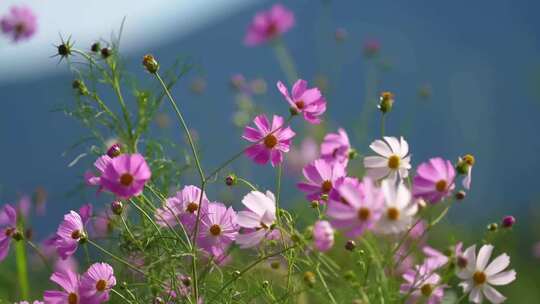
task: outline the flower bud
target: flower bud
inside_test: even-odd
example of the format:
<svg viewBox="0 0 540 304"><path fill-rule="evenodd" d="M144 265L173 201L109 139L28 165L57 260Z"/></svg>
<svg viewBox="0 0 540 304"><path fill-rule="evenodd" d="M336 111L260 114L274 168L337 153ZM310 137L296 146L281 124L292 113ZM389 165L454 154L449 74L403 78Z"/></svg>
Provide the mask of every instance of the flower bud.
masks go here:
<svg viewBox="0 0 540 304"><path fill-rule="evenodd" d="M241 272L237 270L232 273L233 277L237 277L236 278L240 276L241 274Z"/></svg>
<svg viewBox="0 0 540 304"><path fill-rule="evenodd" d="M102 48L100 52L102 57L105 59L106 59L112 55L112 49L107 47L103 48Z"/></svg>
<svg viewBox="0 0 540 304"><path fill-rule="evenodd" d="M121 215L123 210L123 203L120 201L113 201L111 204L111 210L114 214L119 215Z"/></svg>
<svg viewBox="0 0 540 304"><path fill-rule="evenodd" d="M345 245L345 249L349 251L353 251L356 247L356 243L352 240L348 240Z"/></svg>
<svg viewBox="0 0 540 304"><path fill-rule="evenodd" d="M313 209L317 209L319 206L319 202L317 200L313 200L310 204L310 205Z"/></svg>
<svg viewBox="0 0 540 304"><path fill-rule="evenodd" d="M295 116L299 114L299 113L298 109L294 108L295 107L291 107L290 109L289 107L289 111L291 116Z"/></svg>
<svg viewBox="0 0 540 304"><path fill-rule="evenodd" d="M358 151L357 153L356 149L351 148L349 151L348 156L349 160L356 159L354 158L358 157Z"/></svg>
<svg viewBox="0 0 540 304"><path fill-rule="evenodd" d="M281 264L277 261L274 261L270 263L270 267L273 269L279 269L280 265Z"/></svg>
<svg viewBox="0 0 540 304"><path fill-rule="evenodd" d="M502 219L501 226L504 228L510 228L514 225L516 221L515 217L511 216L506 216Z"/></svg>
<svg viewBox="0 0 540 304"><path fill-rule="evenodd" d="M149 73L154 74L159 70L159 65L158 63L152 55L148 54L144 56L143 59L142 63L143 65Z"/></svg>
<svg viewBox="0 0 540 304"><path fill-rule="evenodd" d="M72 83L72 88L76 90L77 91L79 95L84 96L89 95L89 92L86 86L82 80L75 79Z"/></svg>
<svg viewBox="0 0 540 304"><path fill-rule="evenodd" d="M391 111L394 101L394 95L390 92L382 92L380 96L380 101L378 107L379 110L384 114L385 114Z"/></svg>
<svg viewBox="0 0 540 304"><path fill-rule="evenodd" d="M351 270L344 272L344 278L348 281L352 281L355 277L355 275L353 271Z"/></svg>
<svg viewBox="0 0 540 304"><path fill-rule="evenodd" d="M71 45L69 43L69 41L65 43L63 43L57 46L57 55L61 56L62 58L70 56L72 53Z"/></svg>
<svg viewBox="0 0 540 304"><path fill-rule="evenodd" d="M191 284L191 277L187 276L182 276L181 279L183 285L186 286L190 286Z"/></svg>
<svg viewBox="0 0 540 304"><path fill-rule="evenodd" d="M96 42L92 44L91 47L91 51L95 53L98 53L100 51L101 47L101 46L99 42Z"/></svg>
<svg viewBox="0 0 540 304"><path fill-rule="evenodd" d="M154 298L153 303L154 304L165 304L165 302L162 298L158 296L159 297Z"/></svg>
<svg viewBox="0 0 540 304"><path fill-rule="evenodd" d="M11 236L12 236L12 237L15 241L19 241L24 239L24 235L18 230L15 230Z"/></svg>
<svg viewBox="0 0 540 304"><path fill-rule="evenodd" d="M322 195L321 193L321 200L324 201L328 201L329 195L327 193L323 193Z"/></svg>
<svg viewBox="0 0 540 304"><path fill-rule="evenodd" d="M231 173L225 179L225 184L228 186L232 186L236 184L237 182L237 177L236 175Z"/></svg>
<svg viewBox="0 0 540 304"><path fill-rule="evenodd" d="M268 288L270 284L268 280L264 280L262 283L262 287L266 289L267 288Z"/></svg>
<svg viewBox="0 0 540 304"><path fill-rule="evenodd" d="M313 287L315 285L316 281L316 276L313 272L309 271L306 271L308 272L305 272L303 277L304 281L309 287Z"/></svg>
<svg viewBox="0 0 540 304"><path fill-rule="evenodd" d="M488 225L487 228L489 231L493 232L497 231L498 227L498 224L496 223L492 223Z"/></svg>
<svg viewBox="0 0 540 304"><path fill-rule="evenodd" d="M458 200L463 200L466 196L466 192L462 190L461 190L455 193L455 199Z"/></svg>
<svg viewBox="0 0 540 304"><path fill-rule="evenodd" d="M112 145L108 148L108 149L106 153L111 158L117 157L117 156L121 155L121 148L120 144L116 143Z"/></svg>

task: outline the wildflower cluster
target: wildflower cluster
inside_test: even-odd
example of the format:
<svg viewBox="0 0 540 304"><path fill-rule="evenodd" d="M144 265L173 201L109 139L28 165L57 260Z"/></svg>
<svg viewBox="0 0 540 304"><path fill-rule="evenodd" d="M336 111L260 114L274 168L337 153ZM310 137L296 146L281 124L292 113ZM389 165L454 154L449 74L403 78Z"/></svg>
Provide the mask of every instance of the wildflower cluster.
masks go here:
<svg viewBox="0 0 540 304"><path fill-rule="evenodd" d="M462 242L450 243L444 253L428 245L428 233L445 217L449 209L470 190L474 157L468 154L458 158L456 163L437 155L414 166L411 149L404 137L384 136L368 145L371 151L358 162L358 155L344 127L323 135L321 143L311 142L309 155L298 154L306 160L296 186L312 209L299 214L284 209L280 191L282 173L293 144L301 132L293 129L292 121L309 126L322 124L328 104L322 89L302 79L293 79L291 87L278 80L274 92L283 100L275 103L288 115L258 114L243 127L244 148L211 171L205 170L196 140L170 88L182 73L162 76L159 60L150 54L143 57L142 66L158 88L158 93L136 88L129 107L121 88L125 80L116 42L104 47L96 43L83 52L66 41L57 48L60 56L75 56L88 62L88 70L76 70L77 78L73 83L77 100L75 106L64 110L88 127L99 143L88 148L95 157L84 175L84 184L108 203L96 214L92 203L65 214L56 231L40 248L24 234L25 223L22 210L6 203L0 216L0 261L8 256L10 242L23 242L36 249L46 265L55 261L49 279L60 287L39 294L45 303L91 304L112 301L135 303L342 303L440 303L450 294L456 296L461 288L461 299L480 304L484 298L493 303L502 303L506 298L493 287L509 284L516 279L516 272L508 269L511 260L504 252L490 262L494 248L491 244L471 245L464 250ZM146 130L164 99L169 102L186 136L185 162L169 158L162 144L153 142ZM256 14L245 38L247 46L279 42L279 38L294 26L294 14L281 5L274 5L270 10ZM243 156L260 166L276 168L277 184L275 188L261 187L235 173L223 172ZM101 97L95 85L84 85L96 81L110 86L115 93L121 113L117 114ZM213 190L221 179L241 194L238 198L222 197ZM379 108L384 118L394 107L394 94L386 92L381 95ZM179 174L183 169L194 174L198 182L181 185ZM245 78L236 76L232 83L237 91L248 92ZM80 275L76 267L81 250L86 257L87 271ZM380 50L378 44L370 43L363 52L372 57ZM500 225L509 228L515 223L515 217L504 217ZM104 134L113 134L114 140L109 142ZM29 298L28 292L21 292L21 298ZM136 106L137 120L130 111ZM345 39L344 31L340 31L339 40ZM362 169L354 169L355 161Z"/></svg>

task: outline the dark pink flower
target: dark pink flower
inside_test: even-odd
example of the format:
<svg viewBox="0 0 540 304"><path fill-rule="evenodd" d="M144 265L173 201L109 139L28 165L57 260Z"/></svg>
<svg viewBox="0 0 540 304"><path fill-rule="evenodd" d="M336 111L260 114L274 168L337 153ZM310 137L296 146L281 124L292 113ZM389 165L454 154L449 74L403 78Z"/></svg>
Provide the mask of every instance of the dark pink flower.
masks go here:
<svg viewBox="0 0 540 304"><path fill-rule="evenodd" d="M185 229L191 232L193 230L199 210L203 210L203 215L209 203L206 194L202 193L202 208L199 208L199 203L201 199L201 189L192 185L187 185L182 190L177 192L175 196L167 198L164 205L156 210L155 217L156 221L160 226L167 227L167 226L174 227L179 225L179 220Z"/></svg>
<svg viewBox="0 0 540 304"><path fill-rule="evenodd" d="M297 183L298 188L307 194L306 196L309 201L321 200L321 195L329 195L334 188L336 181L341 177L345 176L345 167L341 164L331 164L322 159L317 159L306 166L303 170L304 177L306 178L306 182Z"/></svg>
<svg viewBox="0 0 540 304"><path fill-rule="evenodd" d="M420 197L431 203L436 203L449 196L455 187L454 181L456 174L454 167L450 161L438 157L430 159L430 160L419 165L416 176L414 177L413 188L413 194L416 199Z"/></svg>
<svg viewBox="0 0 540 304"><path fill-rule="evenodd" d="M100 182L103 187L121 198L127 199L141 194L146 183L151 178L151 172L143 156L137 153L138 154L123 154L111 159L101 177L100 178Z"/></svg>
<svg viewBox="0 0 540 304"><path fill-rule="evenodd" d="M10 204L5 204L3 209L0 213L0 218L2 218L0 225L0 242L0 261L4 260L8 254L11 240L13 236L17 230L17 213L15 209Z"/></svg>
<svg viewBox="0 0 540 304"><path fill-rule="evenodd" d="M289 151L291 143L291 139L295 136L295 132L289 127L284 126L285 122L284 118L280 116L274 115L271 126L265 115L258 115L253 121L256 127L246 126L244 130L243 138L251 142L257 143L245 149L245 154L259 164L265 164L270 160L271 164L275 167L283 161L283 153Z"/></svg>
<svg viewBox="0 0 540 304"><path fill-rule="evenodd" d="M98 303L107 302L109 299L109 295L110 289L116 285L116 280L113 269L108 263L96 263L91 265L85 274L81 278L80 283L80 293L88 303Z"/></svg>
<svg viewBox="0 0 540 304"><path fill-rule="evenodd" d="M48 304L80 304L82 301L79 291L80 279L78 274L69 269L63 269L54 272L50 278L50 280L59 285L63 289L62 291L52 290L48 290L44 292L44 302Z"/></svg>
<svg viewBox="0 0 540 304"><path fill-rule="evenodd" d="M74 254L78 247L79 242L87 237L86 232L84 227L85 223L81 217L78 213L72 210L69 214L64 215L64 219L59 226L57 230L56 238L54 242L56 248L59 255L63 260Z"/></svg>
<svg viewBox="0 0 540 304"><path fill-rule="evenodd" d="M22 40L28 39L33 36L37 29L37 18L31 9L27 7L18 6L12 6L9 13L0 19L0 26L4 34L9 35L14 42L18 42Z"/></svg>
<svg viewBox="0 0 540 304"><path fill-rule="evenodd" d="M254 17L247 31L244 41L245 45L250 46L255 46L269 41L288 31L288 30L294 26L295 20L293 13L280 4L275 4L270 10L258 12Z"/></svg>
<svg viewBox="0 0 540 304"><path fill-rule="evenodd" d="M319 251L324 252L330 250L334 244L334 230L329 222L324 220L319 220L314 224L313 231L313 236L315 248Z"/></svg>
<svg viewBox="0 0 540 304"><path fill-rule="evenodd" d="M332 220L332 225L337 229L344 230L347 237L356 237L360 235L367 229L372 229L381 216L384 208L384 198L381 191L375 187L374 183L368 178L364 178L361 185L351 180L346 180L336 190L342 199L338 201L331 199L328 204L327 214Z"/></svg>
<svg viewBox="0 0 540 304"><path fill-rule="evenodd" d="M209 203L206 214L202 215L198 237L198 245L205 250L215 256L223 256L229 246L235 239L239 230L236 213L231 207L227 207L221 203Z"/></svg>
<svg viewBox="0 0 540 304"><path fill-rule="evenodd" d="M277 87L278 89L287 101L293 110L298 113L302 113L305 120L312 124L319 124L321 120L319 118L326 110L326 101L322 95L321 91L317 87L308 88L308 83L304 80L300 79L295 82L290 95L286 86L280 81L277 82Z"/></svg>
<svg viewBox="0 0 540 304"><path fill-rule="evenodd" d="M325 136L323 141L321 145L321 158L325 159L328 162L335 162L342 163L345 167L347 164L349 159L349 155L351 148L348 136L344 129L339 128L337 133L329 133Z"/></svg>

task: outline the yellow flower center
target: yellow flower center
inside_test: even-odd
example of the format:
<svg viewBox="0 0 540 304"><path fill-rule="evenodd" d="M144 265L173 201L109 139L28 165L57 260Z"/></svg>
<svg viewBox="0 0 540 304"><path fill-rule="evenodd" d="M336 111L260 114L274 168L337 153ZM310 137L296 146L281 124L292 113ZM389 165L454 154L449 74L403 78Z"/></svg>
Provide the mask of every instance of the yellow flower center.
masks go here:
<svg viewBox="0 0 540 304"><path fill-rule="evenodd" d="M473 280L475 284L476 285L480 285L485 283L487 279L486 275L484 272L478 271L473 274Z"/></svg>
<svg viewBox="0 0 540 304"><path fill-rule="evenodd" d="M329 193L331 191L333 186L331 181L330 180L326 180L322 183L321 188L322 192L325 193Z"/></svg>
<svg viewBox="0 0 540 304"><path fill-rule="evenodd" d="M134 180L134 177L129 173L123 173L120 178L120 182L122 185L127 187L131 185Z"/></svg>
<svg viewBox="0 0 540 304"><path fill-rule="evenodd" d="M358 211L357 215L359 220L364 221L368 220L370 218L371 214L371 213L370 209L363 207L361 207Z"/></svg>
<svg viewBox="0 0 540 304"><path fill-rule="evenodd" d="M264 139L264 144L268 149L272 149L273 148L277 145L278 141L276 137L274 135L270 134L271 135L267 135Z"/></svg>
<svg viewBox="0 0 540 304"><path fill-rule="evenodd" d="M210 227L210 233L215 236L216 236L220 235L221 231L221 227L219 225L215 224Z"/></svg>
<svg viewBox="0 0 540 304"><path fill-rule="evenodd" d="M391 169L395 170L399 168L400 162L400 157L396 155L391 155L388 159L388 167Z"/></svg>
<svg viewBox="0 0 540 304"><path fill-rule="evenodd" d="M433 290L433 286L430 284L424 284L420 289L423 296L428 297L432 294Z"/></svg>
<svg viewBox="0 0 540 304"><path fill-rule="evenodd" d="M107 282L106 281L101 279L102 280L98 280L95 287L96 289L96 290L101 292L105 290L107 286Z"/></svg>
<svg viewBox="0 0 540 304"><path fill-rule="evenodd" d="M186 210L190 213L193 213L198 210L198 204L194 202L190 202L187 206Z"/></svg>
<svg viewBox="0 0 540 304"><path fill-rule="evenodd" d="M77 304L78 302L78 298L77 294L73 293L69 293L68 298L68 304Z"/></svg>
<svg viewBox="0 0 540 304"><path fill-rule="evenodd" d="M435 187L438 192L442 192L446 191L447 187L447 183L446 180L440 180L436 183Z"/></svg>
<svg viewBox="0 0 540 304"><path fill-rule="evenodd" d="M398 209L394 207L390 207L392 208L388 208L387 212L387 216L389 220L395 221L399 219L400 215L400 213Z"/></svg>

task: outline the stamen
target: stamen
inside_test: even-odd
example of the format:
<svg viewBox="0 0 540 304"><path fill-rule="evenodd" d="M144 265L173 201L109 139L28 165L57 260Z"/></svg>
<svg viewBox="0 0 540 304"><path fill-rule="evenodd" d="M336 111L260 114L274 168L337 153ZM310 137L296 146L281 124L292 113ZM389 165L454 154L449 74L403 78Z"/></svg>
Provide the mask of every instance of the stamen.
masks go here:
<svg viewBox="0 0 540 304"><path fill-rule="evenodd" d="M134 180L134 177L129 173L123 173L120 178L120 182L122 185L127 187L131 185Z"/></svg>
<svg viewBox="0 0 540 304"><path fill-rule="evenodd" d="M273 148L277 145L278 141L276 137L274 135L270 134L271 135L267 135L264 139L264 144L268 149L272 149Z"/></svg>
<svg viewBox="0 0 540 304"><path fill-rule="evenodd" d="M219 225L215 224L210 227L210 232L212 235L217 236L221 234L221 227Z"/></svg>
<svg viewBox="0 0 540 304"><path fill-rule="evenodd" d="M363 207L359 209L357 215L359 220L364 221L368 220L370 218L371 214L371 213L370 209Z"/></svg>
<svg viewBox="0 0 540 304"><path fill-rule="evenodd" d="M107 282L106 281L101 279L102 280L98 280L96 284L96 290L101 292L105 290L107 286Z"/></svg>
<svg viewBox="0 0 540 304"><path fill-rule="evenodd" d="M475 284L476 285L480 285L485 283L487 279L486 275L484 272L478 271L473 274L473 280Z"/></svg>
<svg viewBox="0 0 540 304"><path fill-rule="evenodd" d="M394 207L392 207L387 210L387 216L389 220L395 221L399 219L400 215L400 213L398 209Z"/></svg>
<svg viewBox="0 0 540 304"><path fill-rule="evenodd" d="M447 184L446 180L441 180L436 183L435 187L438 192L445 192L447 188Z"/></svg>
<svg viewBox="0 0 540 304"><path fill-rule="evenodd" d="M433 290L433 286L430 284L424 284L421 288L421 292L425 297L429 297L432 294Z"/></svg>
<svg viewBox="0 0 540 304"><path fill-rule="evenodd" d="M193 213L198 210L198 204L194 202L190 202L187 206L186 210L190 213Z"/></svg>
<svg viewBox="0 0 540 304"><path fill-rule="evenodd" d="M322 183L321 188L322 192L325 193L329 193L332 189L333 185L331 181L330 180L326 180Z"/></svg>
<svg viewBox="0 0 540 304"><path fill-rule="evenodd" d="M401 161L399 156L395 155L391 155L388 159L388 166L389 168L394 170L399 168L400 162Z"/></svg>
<svg viewBox="0 0 540 304"><path fill-rule="evenodd" d="M71 235L72 239L77 239L81 238L82 235L80 230L74 230Z"/></svg>
<svg viewBox="0 0 540 304"><path fill-rule="evenodd" d="M73 293L69 293L68 298L68 304L77 304L78 302L78 298L77 294Z"/></svg>

